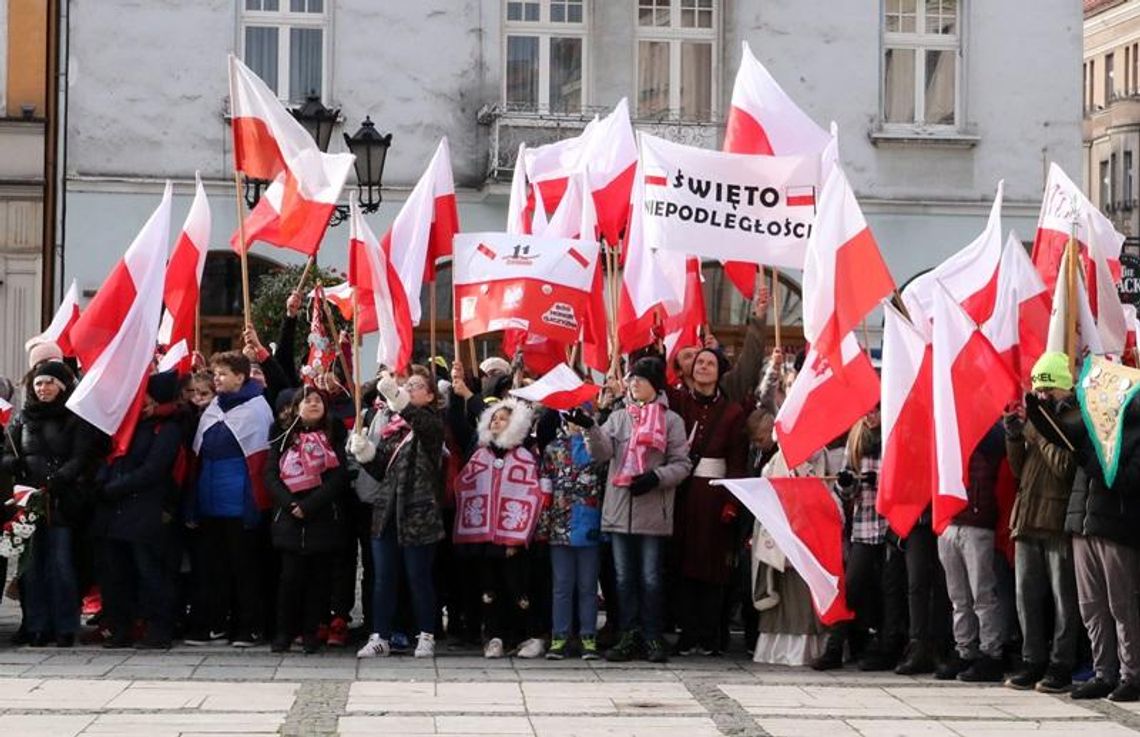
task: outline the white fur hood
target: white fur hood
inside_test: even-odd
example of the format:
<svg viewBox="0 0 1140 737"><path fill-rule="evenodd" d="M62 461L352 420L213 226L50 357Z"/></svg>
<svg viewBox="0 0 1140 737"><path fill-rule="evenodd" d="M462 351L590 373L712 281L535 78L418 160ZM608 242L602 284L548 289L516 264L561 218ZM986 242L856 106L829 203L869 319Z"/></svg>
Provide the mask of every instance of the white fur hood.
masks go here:
<svg viewBox="0 0 1140 737"><path fill-rule="evenodd" d="M480 416L477 428L479 446L487 446L491 444L492 436L489 427L492 415L499 409L506 408L512 410L508 426L496 440L495 445L503 449L513 449L523 444L529 434L532 426L533 413L529 405L513 398L509 398L492 403L486 407Z"/></svg>

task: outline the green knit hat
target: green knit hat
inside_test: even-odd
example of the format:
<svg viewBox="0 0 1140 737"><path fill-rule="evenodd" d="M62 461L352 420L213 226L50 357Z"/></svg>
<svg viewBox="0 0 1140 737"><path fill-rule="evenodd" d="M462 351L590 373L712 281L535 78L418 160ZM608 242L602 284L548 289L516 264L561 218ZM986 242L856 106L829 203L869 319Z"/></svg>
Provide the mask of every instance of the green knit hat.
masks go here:
<svg viewBox="0 0 1140 737"><path fill-rule="evenodd" d="M1061 352L1045 352L1032 367L1031 381L1033 390L1054 388L1066 391L1072 390L1074 384L1070 368L1069 356Z"/></svg>

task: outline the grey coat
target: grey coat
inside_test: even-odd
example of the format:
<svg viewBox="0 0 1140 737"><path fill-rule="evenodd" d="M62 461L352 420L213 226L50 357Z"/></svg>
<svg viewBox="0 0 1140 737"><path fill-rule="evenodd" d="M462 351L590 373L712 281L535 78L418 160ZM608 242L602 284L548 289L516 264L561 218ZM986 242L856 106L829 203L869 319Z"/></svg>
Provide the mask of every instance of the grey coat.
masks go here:
<svg viewBox="0 0 1140 737"><path fill-rule="evenodd" d="M628 488L613 486L612 479L619 471L631 435L632 423L627 410L623 408L613 412L602 426L591 426L586 436L587 448L597 462L609 462L601 523L601 531L660 536L670 536L673 532L674 499L676 487L689 476L692 466L682 418L672 410L666 413L667 439L665 453L649 450L647 467L656 472L660 480L658 487L638 497L631 495ZM655 401L666 406L667 401L662 393Z"/></svg>

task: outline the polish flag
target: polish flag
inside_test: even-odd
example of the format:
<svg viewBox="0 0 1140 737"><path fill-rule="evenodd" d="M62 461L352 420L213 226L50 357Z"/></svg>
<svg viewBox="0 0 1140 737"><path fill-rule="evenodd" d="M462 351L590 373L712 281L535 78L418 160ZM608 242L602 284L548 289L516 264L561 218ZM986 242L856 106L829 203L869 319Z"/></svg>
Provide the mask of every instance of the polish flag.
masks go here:
<svg viewBox="0 0 1140 737"><path fill-rule="evenodd" d="M598 253L597 242L568 239L548 239L499 233L473 233L456 236L453 261L454 299L457 314L456 333L459 340L498 330L518 329L545 336L557 342L570 343L577 339L591 291Z"/></svg>
<svg viewBox="0 0 1140 737"><path fill-rule="evenodd" d="M357 305L360 313L357 317L357 327L361 334L379 331L377 363L399 373L409 365L413 345L411 323L407 318L409 306L403 301L404 293L396 273L389 265L387 254L366 222L354 197L350 204L350 227L348 284L357 290Z"/></svg>
<svg viewBox="0 0 1140 737"><path fill-rule="evenodd" d="M880 302L894 292L895 285L842 169L836 165L831 171L822 189L816 225L808 242L803 277L803 323L805 340L834 366L839 359L840 344L844 336L853 331Z"/></svg>
<svg viewBox="0 0 1140 737"><path fill-rule="evenodd" d="M677 381L680 377L673 376L675 360L681 350L687 347L702 345L700 330L707 322L707 313L703 290L703 280L700 260L695 257L688 257L685 263L685 286L683 307L679 312L665 315L662 322L666 360L666 371L670 381Z"/></svg>
<svg viewBox="0 0 1140 737"><path fill-rule="evenodd" d="M569 238L591 240L597 239L598 220L594 199L589 192L589 166L583 171L572 177L562 201L542 233L545 238ZM610 366L608 324L604 290L604 270L599 256L596 264L581 331L582 356L584 364L604 374Z"/></svg>
<svg viewBox="0 0 1140 737"><path fill-rule="evenodd" d="M25 350L29 350L38 343L53 342L60 347L62 353L66 356L74 356L75 354L71 339L72 330L80 317L77 282L73 280L68 289L48 328L41 334L30 339L25 344Z"/></svg>
<svg viewBox="0 0 1140 737"><path fill-rule="evenodd" d="M528 188L524 162L525 162L527 148L525 143L520 143L515 161L512 177L508 208L506 232L516 234L531 234L531 214L528 210L527 192Z"/></svg>
<svg viewBox="0 0 1140 737"><path fill-rule="evenodd" d="M932 303L940 282L963 308L974 322L983 325L992 315L997 294L999 264L1001 260L1003 242L1001 220L1004 180L998 182L997 191L984 230L976 239L932 270L914 279L902 294L903 301L915 327L929 340L931 335Z"/></svg>
<svg viewBox="0 0 1140 737"><path fill-rule="evenodd" d="M211 215L207 198L199 176L196 172L196 186L195 195L180 234L176 242L167 267L164 289L164 302L170 317L170 332L165 342L172 345L183 339L190 350L198 348L194 343L201 281L209 245L211 226ZM180 374L190 370L190 359L189 354L179 367Z"/></svg>
<svg viewBox="0 0 1140 737"><path fill-rule="evenodd" d="M883 447L876 510L887 519L900 538L906 538L922 513L931 503L935 478L935 463L932 411L932 349L927 341L893 305L886 303L882 353L882 390L881 411Z"/></svg>
<svg viewBox="0 0 1140 737"><path fill-rule="evenodd" d="M691 267L684 253L673 250L653 250L645 240L642 224L645 183L640 173L635 178L632 194L630 222L624 248L625 257L617 318L620 352L631 352L652 342L652 332L656 317L683 314L687 292L691 292Z"/></svg>
<svg viewBox="0 0 1140 737"><path fill-rule="evenodd" d="M345 320L353 320L352 298L353 288L350 282L346 281L336 285L323 288L324 298L335 306ZM311 300L316 296L316 289L309 291L307 297ZM369 318L362 317L362 324L372 324L365 321ZM350 247L349 256L351 265L352 251L350 239ZM375 319L374 315L371 319Z"/></svg>
<svg viewBox="0 0 1140 737"><path fill-rule="evenodd" d="M841 349L844 363L842 372L833 371L826 359L813 348L808 352L805 361L776 417L775 431L779 445L789 468L794 468L807 460L814 453L848 430L854 423L873 409L880 400L879 379L868 357L851 333L842 340Z"/></svg>
<svg viewBox="0 0 1140 737"><path fill-rule="evenodd" d="M411 326L418 325L421 319L421 296L423 281L434 282L436 259L452 256L452 241L459 228L459 222L448 140L443 136L426 169L381 241L381 246L388 256L389 281L396 319L402 323L398 335L411 335Z"/></svg>
<svg viewBox="0 0 1140 737"><path fill-rule="evenodd" d="M566 363L560 363L529 386L510 390L510 394L517 398L533 403L537 403L556 410L570 410L596 398L600 387L592 383L584 382Z"/></svg>
<svg viewBox="0 0 1140 737"><path fill-rule="evenodd" d="M832 135L820 127L799 108L752 53L749 44L745 41L742 46L742 58L734 84L731 105L728 114L723 151L734 153L774 155L797 155L821 153L831 144ZM745 298L751 299L755 291L755 279L758 269L756 264L741 262L725 262L725 273Z"/></svg>
<svg viewBox="0 0 1140 737"><path fill-rule="evenodd" d="M5 427L8 425L12 417L14 409L13 405L3 398L0 398L0 426Z"/></svg>
<svg viewBox="0 0 1140 737"><path fill-rule="evenodd" d="M273 500L264 482L266 463L268 459L270 429L274 421L273 413L264 396L257 396L233 407L227 411L222 410L216 397L206 409L200 418L192 444L194 453L199 455L204 434L217 423L222 423L229 429L242 451L251 482L253 499L258 510L265 511L273 507Z"/></svg>
<svg viewBox="0 0 1140 737"><path fill-rule="evenodd" d="M1076 338L1077 342L1075 360L1077 366L1081 366L1088 355L1104 355L1106 351L1101 341L1101 337L1091 310L1088 294L1079 268L1077 271L1077 280L1075 293L1076 304L1071 306L1065 278L1056 279L1046 342L1046 351L1071 354L1073 349L1068 344L1068 327L1071 311L1076 310ZM1068 251L1062 255L1059 274L1065 274L1068 266Z"/></svg>
<svg viewBox="0 0 1140 737"><path fill-rule="evenodd" d="M249 177L272 181L244 224L244 244L240 243L241 230L230 241L235 249L247 248L257 240L298 251L310 256L316 253L354 160L353 154L325 154L318 149L312 137L281 104L274 93L235 56L229 55L229 71L235 169Z"/></svg>
<svg viewBox="0 0 1140 737"><path fill-rule="evenodd" d="M1140 321L1137 316L1137 310L1134 304L1124 305L1125 316L1128 327L1126 337L1125 351L1122 360L1124 364L1134 368L1140 367L1140 362L1137 354L1138 336L1140 336Z"/></svg>
<svg viewBox="0 0 1140 737"><path fill-rule="evenodd" d="M611 113L604 118L591 121L579 136L527 150L524 159L526 176L532 188L529 208L535 218L556 212L574 174L588 169L587 182L594 201L600 235L610 244L618 243L629 219L631 190L638 157L638 151L629 115L627 98L622 98Z"/></svg>
<svg viewBox="0 0 1140 737"><path fill-rule="evenodd" d="M184 361L188 366L191 359L191 353L185 339L181 339L169 347L158 362L154 373L163 373L177 369Z"/></svg>
<svg viewBox="0 0 1140 737"><path fill-rule="evenodd" d="M991 343L950 293L936 283L933 299L932 377L933 381L933 423L937 469L937 484L934 499L934 528L939 534L967 504L966 480L969 458L981 440L1001 417L1004 409L1019 394L1019 384Z"/></svg>
<svg viewBox="0 0 1140 737"><path fill-rule="evenodd" d="M566 361L568 352L566 345L540 334L529 333L522 330L510 329L503 331L503 338L501 348L503 355L511 357L521 355L524 368L533 375L542 375L554 369L557 365Z"/></svg>
<svg viewBox="0 0 1140 737"><path fill-rule="evenodd" d="M788 562L807 583L816 613L823 624L830 625L855 618L847 606L843 560L843 517L838 503L822 480L813 478L748 478L715 480L712 485L725 487L750 511L769 534Z"/></svg>
<svg viewBox="0 0 1140 737"><path fill-rule="evenodd" d="M1105 353L1120 356L1124 353L1129 325L1110 267L1097 239L1092 239L1087 250L1089 261L1087 268L1090 275L1089 282L1090 307L1096 320L1102 347Z"/></svg>
<svg viewBox="0 0 1140 737"><path fill-rule="evenodd" d="M1028 387L1032 366L1045 350L1051 306L1048 292L1016 234L1010 231L1002 254L998 274L997 291L993 313L982 326L982 332L1002 357L1010 371L1019 378L1023 387Z"/></svg>
<svg viewBox="0 0 1140 737"><path fill-rule="evenodd" d="M1032 252L1032 259L1048 290L1052 291L1057 280L1062 257L1071 235L1075 232L1081 252L1086 278L1090 275L1088 245L1094 241L1107 263L1114 282L1120 282L1121 274L1120 255L1125 236L1116 231L1110 220L1096 208L1056 163L1051 162Z"/></svg>
<svg viewBox="0 0 1140 737"><path fill-rule="evenodd" d="M73 328L72 343L85 373L66 404L69 409L113 438L112 458L125 453L131 439L145 393L145 384L153 359L162 311L163 287L169 243L171 198L171 186L168 181L161 203L150 217Z"/></svg>

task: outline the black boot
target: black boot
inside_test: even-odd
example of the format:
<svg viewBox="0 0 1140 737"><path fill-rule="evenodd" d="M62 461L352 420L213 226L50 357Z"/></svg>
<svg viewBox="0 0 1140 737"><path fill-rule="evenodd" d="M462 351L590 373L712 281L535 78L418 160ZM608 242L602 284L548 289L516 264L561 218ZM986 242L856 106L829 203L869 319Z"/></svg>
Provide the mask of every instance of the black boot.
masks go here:
<svg viewBox="0 0 1140 737"><path fill-rule="evenodd" d="M844 639L841 634L833 633L828 636L826 645L823 653L812 661L810 665L812 669L819 671L824 671L843 668L843 661Z"/></svg>
<svg viewBox="0 0 1140 737"><path fill-rule="evenodd" d="M897 675L913 675L933 673L935 669L935 662L929 646L925 642L918 640L912 640L909 644L903 659L894 670Z"/></svg>

